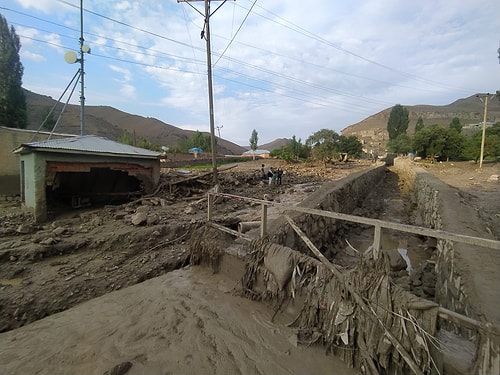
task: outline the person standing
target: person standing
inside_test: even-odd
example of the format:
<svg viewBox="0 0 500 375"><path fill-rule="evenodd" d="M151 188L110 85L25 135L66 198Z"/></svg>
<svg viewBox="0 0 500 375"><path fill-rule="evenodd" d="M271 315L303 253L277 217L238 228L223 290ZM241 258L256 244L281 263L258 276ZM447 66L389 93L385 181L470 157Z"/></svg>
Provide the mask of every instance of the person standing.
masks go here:
<svg viewBox="0 0 500 375"><path fill-rule="evenodd" d="M283 170L280 165L280 167L278 167L277 174L277 184L281 185L282 184L282 180Z"/></svg>
<svg viewBox="0 0 500 375"><path fill-rule="evenodd" d="M270 167L267 175L268 177L269 185L271 185L273 180L274 172L272 168L273 167Z"/></svg>
<svg viewBox="0 0 500 375"><path fill-rule="evenodd" d="M261 178L263 181L266 180L265 166L263 163L261 166Z"/></svg>

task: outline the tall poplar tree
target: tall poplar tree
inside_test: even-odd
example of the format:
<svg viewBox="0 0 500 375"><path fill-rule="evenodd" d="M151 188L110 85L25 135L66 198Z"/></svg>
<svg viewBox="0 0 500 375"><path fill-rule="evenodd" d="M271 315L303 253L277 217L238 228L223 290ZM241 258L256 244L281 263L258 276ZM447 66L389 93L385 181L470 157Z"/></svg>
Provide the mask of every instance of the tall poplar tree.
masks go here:
<svg viewBox="0 0 500 375"><path fill-rule="evenodd" d="M253 158L255 161L255 151L257 150L258 144L258 134L256 130L254 128L251 135L251 138L249 139L250 147L253 152Z"/></svg>
<svg viewBox="0 0 500 375"><path fill-rule="evenodd" d="M409 113L408 109L398 104L393 107L390 114L387 126L387 130L389 134L389 139L391 140L396 139L399 135L406 134L408 128L409 122Z"/></svg>
<svg viewBox="0 0 500 375"><path fill-rule="evenodd" d="M23 65L20 61L19 53L21 46L19 38L16 33L14 27L9 26L4 16L0 14L0 126L25 129L27 125L26 98L22 86Z"/></svg>

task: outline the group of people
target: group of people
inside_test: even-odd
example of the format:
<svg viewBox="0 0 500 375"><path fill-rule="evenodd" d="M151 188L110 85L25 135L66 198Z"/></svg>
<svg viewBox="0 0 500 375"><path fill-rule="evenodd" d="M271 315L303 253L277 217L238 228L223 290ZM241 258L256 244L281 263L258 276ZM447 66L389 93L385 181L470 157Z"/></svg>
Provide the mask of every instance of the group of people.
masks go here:
<svg viewBox="0 0 500 375"><path fill-rule="evenodd" d="M273 167L269 167L269 169L267 173L265 171L265 166L266 165L262 164L261 169L261 178L263 181L268 180L268 184L270 185L274 183L275 184L282 185L282 180L283 170L280 166L276 171L272 169L274 168Z"/></svg>

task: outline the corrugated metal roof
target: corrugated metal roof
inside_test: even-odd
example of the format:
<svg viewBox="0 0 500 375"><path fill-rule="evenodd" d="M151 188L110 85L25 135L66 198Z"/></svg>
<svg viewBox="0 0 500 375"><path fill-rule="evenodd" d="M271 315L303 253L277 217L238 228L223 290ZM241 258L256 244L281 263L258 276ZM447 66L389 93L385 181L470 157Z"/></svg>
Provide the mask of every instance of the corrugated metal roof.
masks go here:
<svg viewBox="0 0 500 375"><path fill-rule="evenodd" d="M145 149L124 144L110 140L106 138L93 135L87 135L68 138L49 140L26 143L20 146L20 148L27 148L40 150L57 151L68 151L86 153L115 154L118 155L152 158L159 157L160 153Z"/></svg>
<svg viewBox="0 0 500 375"><path fill-rule="evenodd" d="M254 155L269 154L270 152L270 151L262 149L258 149L254 151L253 150L249 150L243 153L245 155Z"/></svg>

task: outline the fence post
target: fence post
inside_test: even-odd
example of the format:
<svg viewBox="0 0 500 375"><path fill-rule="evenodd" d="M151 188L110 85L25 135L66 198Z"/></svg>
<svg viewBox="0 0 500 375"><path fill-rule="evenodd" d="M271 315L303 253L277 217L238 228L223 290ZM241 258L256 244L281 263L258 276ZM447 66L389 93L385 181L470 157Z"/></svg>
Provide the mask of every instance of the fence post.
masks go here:
<svg viewBox="0 0 500 375"><path fill-rule="evenodd" d="M208 219L207 217L208 222L210 222L212 221L212 217L213 205L214 197L212 194L208 193L208 210L207 208L208 215Z"/></svg>
<svg viewBox="0 0 500 375"><path fill-rule="evenodd" d="M261 220L260 237L263 238L266 236L267 230L267 206L266 204L262 204Z"/></svg>
<svg viewBox="0 0 500 375"><path fill-rule="evenodd" d="M380 254L380 250L381 230L381 225L379 224L375 224L374 229L374 236L373 251L374 259L378 259Z"/></svg>

